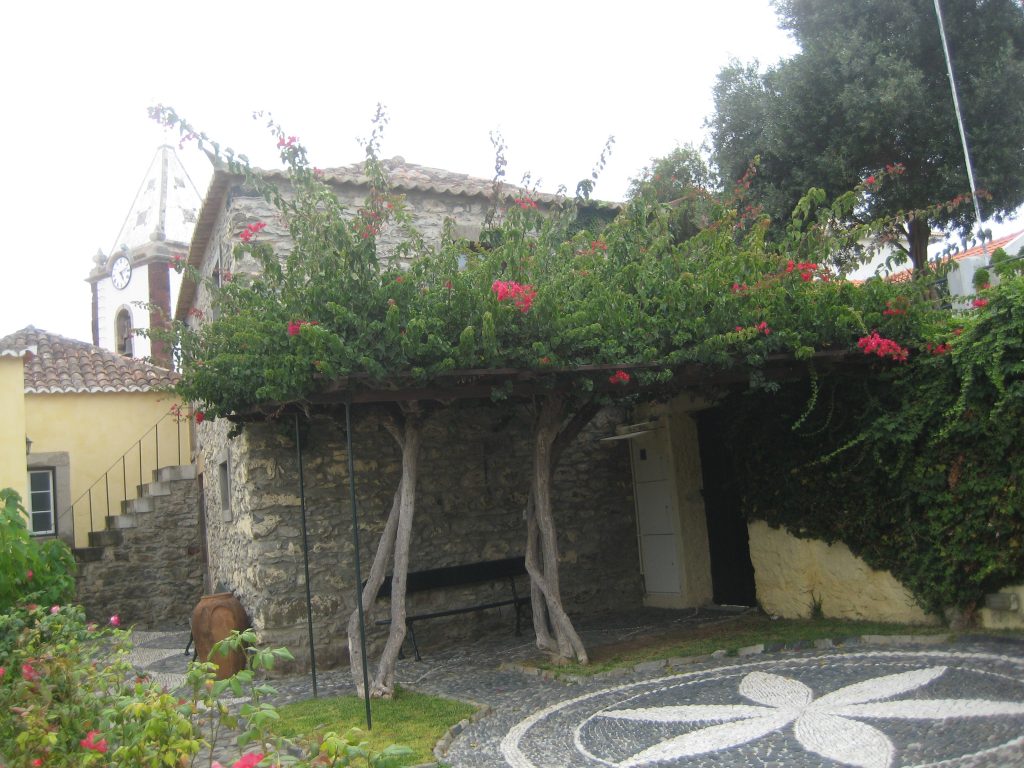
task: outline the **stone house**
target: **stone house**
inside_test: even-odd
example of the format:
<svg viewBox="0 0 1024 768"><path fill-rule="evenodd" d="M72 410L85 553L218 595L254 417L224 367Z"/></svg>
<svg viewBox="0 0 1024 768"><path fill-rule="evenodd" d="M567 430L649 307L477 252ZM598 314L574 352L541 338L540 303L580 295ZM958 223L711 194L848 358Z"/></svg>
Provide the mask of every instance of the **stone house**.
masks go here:
<svg viewBox="0 0 1024 768"><path fill-rule="evenodd" d="M823 556L787 534L743 522L717 456L729 448L714 441L719 431L706 404L685 395L665 404L602 411L567 451L555 476L553 500L558 522L563 598L570 615L640 607L686 608L718 603L749 605L767 601L770 611L799 616L827 580L836 614L927 621L902 587L885 574L864 588L876 575L855 565L834 576L830 569L843 558L833 550ZM349 484L355 482L361 530L361 560L369 563L400 478L400 453L385 428L381 404L357 404L352 406L354 477L350 477L342 410L325 407L300 423L287 420L245 423L232 439L224 422L198 424L196 450L207 591L234 591L265 641L290 647L301 665L309 661L305 564L307 556L312 629L318 659L328 664L343 662L347 654L345 624L355 604ZM526 478L530 469L529 417L484 401L463 400L437 411L425 424L410 571L521 555L525 548ZM287 253L287 234L268 203L245 188L241 178L218 168L199 216L187 261L210 280L250 267L233 259L232 244L250 223L266 222L260 238ZM438 239L448 219L461 235L473 240L494 200L492 182L415 165L397 158L385 162L394 191L405 195L414 222L427 239ZM509 620L492 611L425 623L417 632L422 646L473 635L481 626ZM324 177L347 206L357 209L368 190L360 167L325 170ZM174 315L180 322L198 322L211 311L205 286L185 280ZM443 590L409 595L410 611L464 603L467 595ZM387 228L379 235L385 256L396 240ZM494 584L464 589L482 600ZM786 604L777 595L796 595ZM554 199L539 195L542 207Z"/></svg>

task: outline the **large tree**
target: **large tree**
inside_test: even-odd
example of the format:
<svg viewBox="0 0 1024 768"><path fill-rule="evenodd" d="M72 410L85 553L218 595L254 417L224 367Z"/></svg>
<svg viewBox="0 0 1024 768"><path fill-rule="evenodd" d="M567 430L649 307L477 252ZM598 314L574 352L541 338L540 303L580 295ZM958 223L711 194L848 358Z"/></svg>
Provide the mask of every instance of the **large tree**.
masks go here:
<svg viewBox="0 0 1024 768"><path fill-rule="evenodd" d="M740 178L753 158L761 159L750 193L780 225L809 186L822 187L830 197L863 183L867 194L857 215L869 219L897 215L896 235L917 269L925 263L928 238L933 229L968 231L974 223L974 210L966 201L969 188L933 0L865 0L844 4L833 0L774 0L782 28L790 31L800 46L800 53L760 73L757 64L733 62L719 73L714 92L715 112L710 121L715 161L724 180ZM942 10L978 187L982 190L982 213L985 218L1010 212L1024 202L1024 88L1024 12L1017 0L942 0Z"/></svg>

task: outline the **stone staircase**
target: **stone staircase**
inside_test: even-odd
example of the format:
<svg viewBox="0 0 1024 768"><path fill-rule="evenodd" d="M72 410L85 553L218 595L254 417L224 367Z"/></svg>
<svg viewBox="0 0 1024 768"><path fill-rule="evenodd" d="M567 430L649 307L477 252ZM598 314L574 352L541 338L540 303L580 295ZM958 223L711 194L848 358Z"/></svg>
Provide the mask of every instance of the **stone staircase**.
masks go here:
<svg viewBox="0 0 1024 768"><path fill-rule="evenodd" d="M189 617L202 592L203 566L199 522L200 508L195 466L184 465L164 467L153 472L153 480L138 487L137 498L122 502L122 514L105 517L106 529L88 533L88 546L73 550L78 565L77 598L91 618L104 621L116 613L124 625L165 629L187 627Z"/></svg>

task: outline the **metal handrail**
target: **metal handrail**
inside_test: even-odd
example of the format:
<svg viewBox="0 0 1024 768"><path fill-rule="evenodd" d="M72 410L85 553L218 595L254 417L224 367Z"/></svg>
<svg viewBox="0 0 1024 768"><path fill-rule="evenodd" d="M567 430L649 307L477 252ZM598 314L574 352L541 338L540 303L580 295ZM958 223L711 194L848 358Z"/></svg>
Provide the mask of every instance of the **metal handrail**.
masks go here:
<svg viewBox="0 0 1024 768"><path fill-rule="evenodd" d="M188 421L180 406L175 405L154 424L119 457L110 466L103 475L91 484L67 509L73 521L76 507L84 500L88 500L89 532L96 531L95 512L97 508L106 513L104 518L120 514L123 503L138 496L132 494L129 498L127 469L129 456L134 461L136 452L138 456L138 486L145 485L144 473L147 466L145 459L146 449L152 447L153 462L149 465L150 471L160 469L160 425L169 420L173 420L176 434L177 464L182 465L182 423ZM111 498L111 476L119 468L121 477L114 479L115 493L117 484L121 486L120 500ZM103 500L93 498L99 496L101 491L103 495ZM191 438L186 430L185 441ZM116 503L116 508L112 508L112 502Z"/></svg>

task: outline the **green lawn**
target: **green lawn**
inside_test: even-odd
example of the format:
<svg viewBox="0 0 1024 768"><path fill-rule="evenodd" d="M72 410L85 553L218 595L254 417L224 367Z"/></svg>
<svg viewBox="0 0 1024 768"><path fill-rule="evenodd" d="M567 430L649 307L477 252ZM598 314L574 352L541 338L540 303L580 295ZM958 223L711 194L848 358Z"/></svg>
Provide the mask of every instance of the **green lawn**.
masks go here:
<svg viewBox="0 0 1024 768"><path fill-rule="evenodd" d="M647 661L679 657L702 656L721 649L731 654L744 647L765 643L791 643L829 638L833 640L863 635L948 634L947 628L829 619L796 620L772 619L763 615L744 615L713 624L638 638L629 641L588 649L592 662L586 666L574 663L560 664L539 659L534 666L564 675L591 675Z"/></svg>
<svg viewBox="0 0 1024 768"><path fill-rule="evenodd" d="M397 688L394 698L389 700L373 699L371 703L373 729L366 735L371 751L377 752L392 744L401 744L414 750L406 764L411 765L434 762L433 747L451 726L475 713L473 706L450 700L425 695ZM363 700L354 696L342 696L308 700L278 707L280 719L274 730L279 735L297 739L333 731L343 734L354 726L365 730L365 706Z"/></svg>

